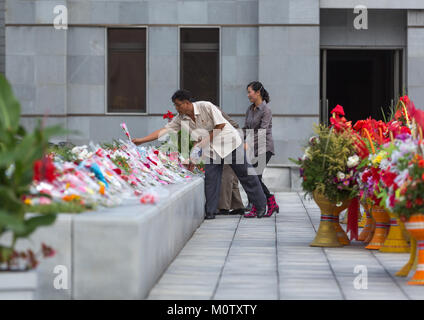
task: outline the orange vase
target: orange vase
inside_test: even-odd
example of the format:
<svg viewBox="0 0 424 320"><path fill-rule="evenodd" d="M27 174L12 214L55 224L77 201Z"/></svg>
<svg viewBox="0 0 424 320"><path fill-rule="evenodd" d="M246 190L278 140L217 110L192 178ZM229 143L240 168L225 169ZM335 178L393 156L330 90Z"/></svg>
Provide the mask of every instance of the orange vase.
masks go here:
<svg viewBox="0 0 424 320"><path fill-rule="evenodd" d="M369 249L377 250L384 244L390 225L390 217L386 210L379 206L372 206L372 215L376 223L375 231L370 243L364 248Z"/></svg>
<svg viewBox="0 0 424 320"><path fill-rule="evenodd" d="M371 235L373 234L375 228L375 224L373 219L371 215L371 207L370 205L366 203L362 203L362 205L366 214L366 219L364 228L361 232L358 238L359 241L366 241L368 238L368 243L371 239Z"/></svg>
<svg viewBox="0 0 424 320"><path fill-rule="evenodd" d="M418 262L415 274L413 276L408 283L410 285L424 285L424 214L419 213L411 216L405 224L406 229L408 230L412 237L416 239L417 243L418 255Z"/></svg>

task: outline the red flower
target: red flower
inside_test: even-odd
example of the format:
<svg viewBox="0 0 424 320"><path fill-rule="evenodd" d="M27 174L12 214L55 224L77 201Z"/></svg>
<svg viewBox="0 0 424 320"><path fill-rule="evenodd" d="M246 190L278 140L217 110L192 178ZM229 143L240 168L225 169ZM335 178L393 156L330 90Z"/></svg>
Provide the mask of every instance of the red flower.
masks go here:
<svg viewBox="0 0 424 320"><path fill-rule="evenodd" d="M30 265L30 269L35 269L37 267L38 263L38 261L35 255L31 249L29 249L27 250L28 256L28 261Z"/></svg>
<svg viewBox="0 0 424 320"><path fill-rule="evenodd" d="M42 244L42 251L43 257L50 257L54 256L56 252L55 251L55 250L43 243Z"/></svg>
<svg viewBox="0 0 424 320"><path fill-rule="evenodd" d="M123 174L122 173L121 169L120 168L116 168L112 170L119 175Z"/></svg>
<svg viewBox="0 0 424 320"><path fill-rule="evenodd" d="M96 155L100 157L103 157L103 154L102 149L98 149L96 152Z"/></svg>
<svg viewBox="0 0 424 320"><path fill-rule="evenodd" d="M364 120L359 120L354 124L353 128L354 130L360 132L366 125L366 121Z"/></svg>
<svg viewBox="0 0 424 320"><path fill-rule="evenodd" d="M56 178L55 167L53 162L51 158L47 156L46 155L43 159L35 161L34 163L33 170L33 178L36 182L40 182L41 181L46 180L49 182L53 182Z"/></svg>
<svg viewBox="0 0 424 320"><path fill-rule="evenodd" d="M370 170L367 170L367 172L366 170L362 176L362 182L366 183L368 180L368 179L371 175L372 174Z"/></svg>
<svg viewBox="0 0 424 320"><path fill-rule="evenodd" d="M341 118L337 117L335 118L333 117L329 119L331 124L337 132L343 131L347 130L351 128L351 124L350 120L349 122L343 117Z"/></svg>
<svg viewBox="0 0 424 320"><path fill-rule="evenodd" d="M410 100L408 96L406 95L402 97L400 97L400 100L405 103L405 105L408 105L410 102Z"/></svg>
<svg viewBox="0 0 424 320"><path fill-rule="evenodd" d="M336 115L340 115L345 116L344 110L342 106L340 105L336 105L336 107L330 112L331 114L335 113Z"/></svg>
<svg viewBox="0 0 424 320"><path fill-rule="evenodd" d="M403 134L411 134L411 130L407 127L406 126L402 126L400 131L402 135Z"/></svg>
<svg viewBox="0 0 424 320"><path fill-rule="evenodd" d="M173 114L169 109L168 112L163 115L163 119L168 119L166 118L171 119L175 116Z"/></svg>
<svg viewBox="0 0 424 320"><path fill-rule="evenodd" d="M386 186L389 187L393 185L394 181L397 176L395 173L391 172L386 172L382 175L382 179Z"/></svg>

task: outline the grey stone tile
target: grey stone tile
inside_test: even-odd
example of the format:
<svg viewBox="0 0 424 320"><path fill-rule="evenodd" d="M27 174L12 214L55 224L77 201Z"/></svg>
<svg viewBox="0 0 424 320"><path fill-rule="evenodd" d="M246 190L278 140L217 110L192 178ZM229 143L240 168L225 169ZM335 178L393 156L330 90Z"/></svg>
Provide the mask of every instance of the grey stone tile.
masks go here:
<svg viewBox="0 0 424 320"><path fill-rule="evenodd" d="M328 299L424 299L424 294L421 287L406 286L407 278L396 278L392 275L408 260L408 254L387 254L365 250L362 243L354 241L351 245L340 248L318 248L308 246L316 235L310 220L317 228L319 224L320 211L314 202L301 199L303 194L289 193L278 193L277 198L285 212L272 219L262 220L220 216L214 220L203 223L168 269L158 284L156 290L151 292L150 299L162 299L166 297L218 299ZM363 265L367 266L368 288L364 290L355 289L354 281L357 276L354 272L355 265ZM185 294L184 284L188 285L195 291ZM208 293L213 283L217 289L214 293Z"/></svg>

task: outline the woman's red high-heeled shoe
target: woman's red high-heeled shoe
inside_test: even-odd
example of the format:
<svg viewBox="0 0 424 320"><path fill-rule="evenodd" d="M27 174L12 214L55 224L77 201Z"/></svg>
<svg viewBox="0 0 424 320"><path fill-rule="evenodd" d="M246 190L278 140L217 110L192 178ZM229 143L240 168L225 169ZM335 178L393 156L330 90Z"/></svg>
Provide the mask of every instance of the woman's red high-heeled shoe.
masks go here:
<svg viewBox="0 0 424 320"><path fill-rule="evenodd" d="M252 204L252 207L249 213L244 214L244 217L247 218L255 218L257 215L257 210L254 204Z"/></svg>
<svg viewBox="0 0 424 320"><path fill-rule="evenodd" d="M267 199L267 213L263 216L266 217L271 217L274 212L279 213L279 207L275 200L275 196L273 195Z"/></svg>

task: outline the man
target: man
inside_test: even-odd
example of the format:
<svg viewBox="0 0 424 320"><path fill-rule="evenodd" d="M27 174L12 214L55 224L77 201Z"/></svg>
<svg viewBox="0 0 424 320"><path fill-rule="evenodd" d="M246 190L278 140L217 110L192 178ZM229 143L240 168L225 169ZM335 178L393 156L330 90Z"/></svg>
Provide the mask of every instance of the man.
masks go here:
<svg viewBox="0 0 424 320"><path fill-rule="evenodd" d="M206 201L205 208L206 214L205 219L214 219L218 205L222 172L224 162L230 165L234 172L237 176L247 194L249 199L253 204L251 216L263 217L266 209L266 198L261 186L260 182L257 176L248 174L248 165L246 160L246 156L241 137L237 131L222 115L219 109L210 102L206 101L191 102L192 98L190 92L186 90L179 90L172 95L172 100L179 114L163 128L159 129L148 135L142 138L136 138L132 140L137 145L155 140L170 130L176 132L183 128L188 127L191 136L193 136L196 142L191 155L191 160L201 150L204 156L209 157L211 161L206 161L205 166L205 191ZM201 137L201 141L197 140Z"/></svg>
<svg viewBox="0 0 424 320"><path fill-rule="evenodd" d="M246 209L241 198L239 187L239 182L236 175L232 169L228 164L224 164L222 174L221 187L219 199L218 210L219 208L218 214L228 215L240 215L245 213Z"/></svg>
<svg viewBox="0 0 424 320"><path fill-rule="evenodd" d="M218 210L219 208L218 214L232 214L230 215L244 214L246 209L243 204L240 193L239 188L239 182L236 175L232 169L228 164L224 164L222 174L221 187L219 199ZM221 110L223 116L234 128L238 129L239 127L238 123L229 117L225 112Z"/></svg>

